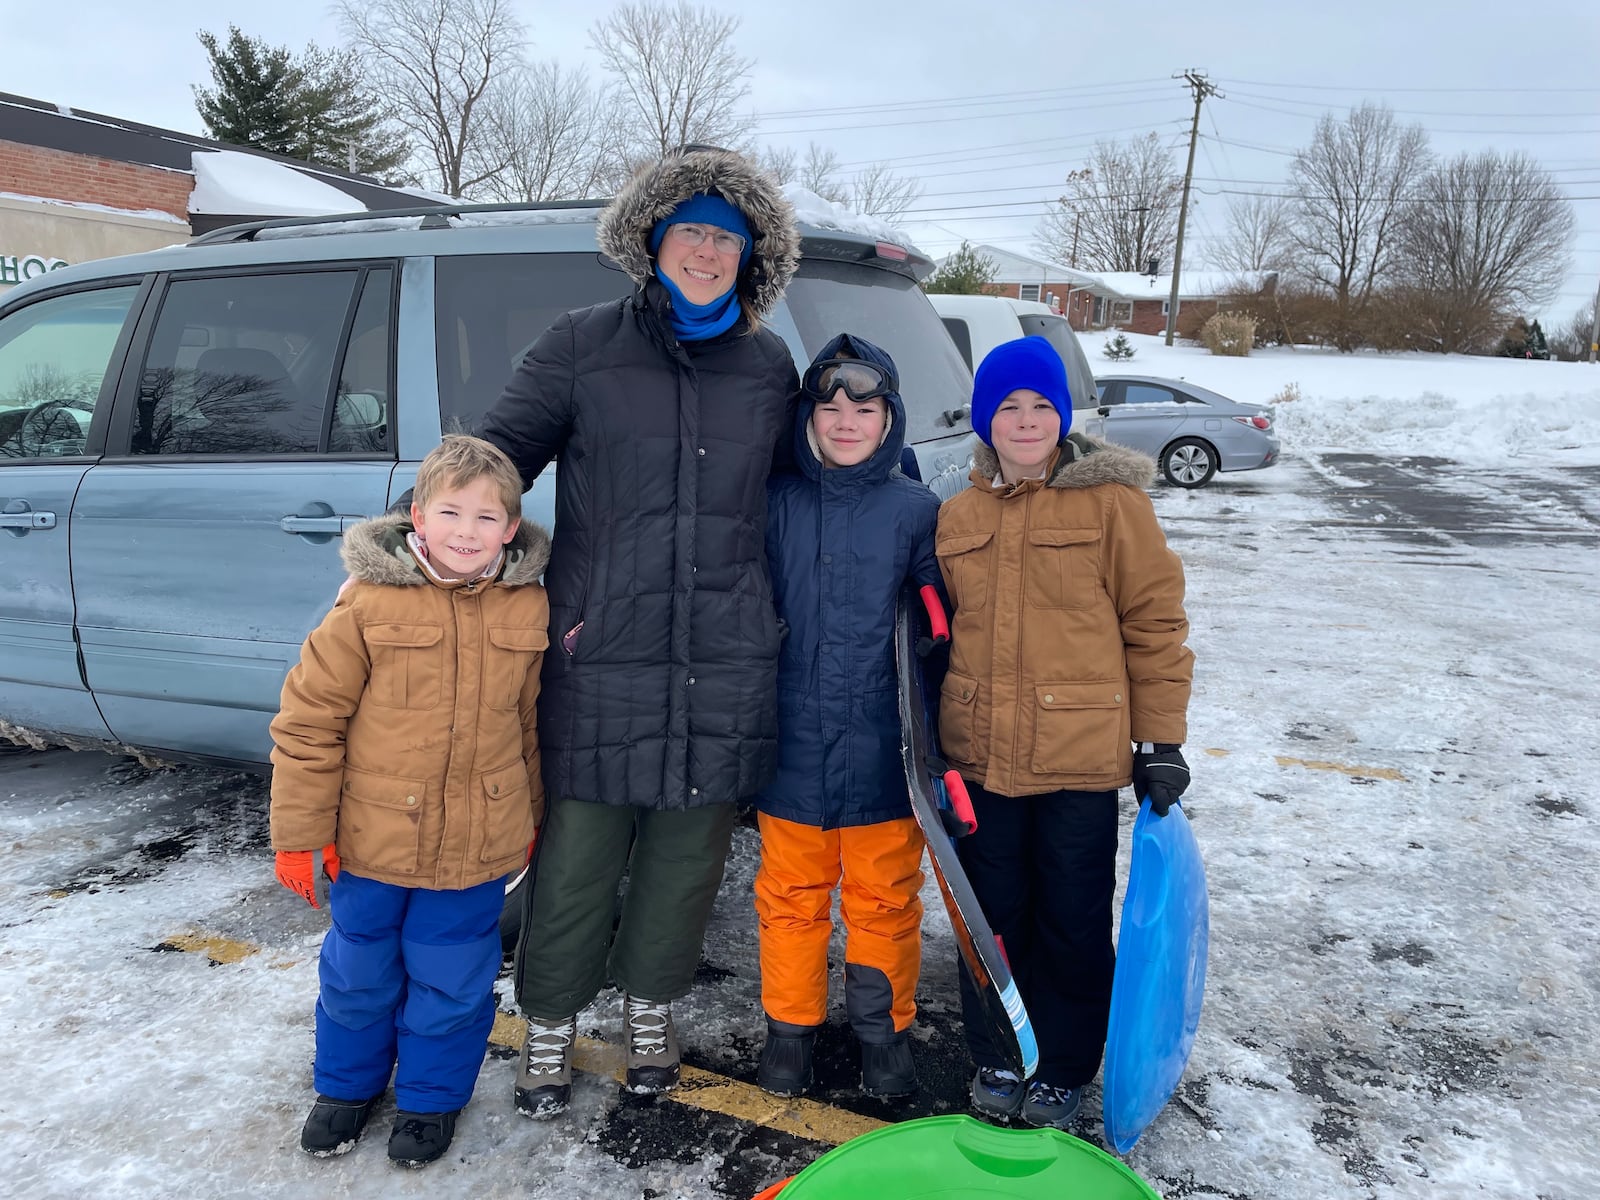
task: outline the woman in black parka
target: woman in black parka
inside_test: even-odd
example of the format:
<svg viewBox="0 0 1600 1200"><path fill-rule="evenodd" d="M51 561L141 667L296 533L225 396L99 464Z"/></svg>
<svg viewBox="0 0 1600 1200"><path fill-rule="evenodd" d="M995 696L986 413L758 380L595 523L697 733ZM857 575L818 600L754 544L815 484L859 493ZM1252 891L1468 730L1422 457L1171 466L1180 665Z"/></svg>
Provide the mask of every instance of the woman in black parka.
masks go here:
<svg viewBox="0 0 1600 1200"><path fill-rule="evenodd" d="M693 146L640 171L599 218L599 245L639 286L629 297L565 314L536 342L484 422L482 435L509 453L528 485L551 460L557 461L555 533L545 580L552 611L538 722L548 806L517 952L516 993L529 1025L516 1087L517 1110L538 1118L559 1113L569 1100L575 1018L610 977L624 992L630 1090L657 1093L677 1084L680 1060L668 1003L689 991L729 846L737 806L770 782L775 768L777 624L765 558L766 480L799 390L793 360L781 338L760 327L794 273L800 250L793 210L770 178L737 153ZM614 935L615 893L625 868L630 879Z"/></svg>

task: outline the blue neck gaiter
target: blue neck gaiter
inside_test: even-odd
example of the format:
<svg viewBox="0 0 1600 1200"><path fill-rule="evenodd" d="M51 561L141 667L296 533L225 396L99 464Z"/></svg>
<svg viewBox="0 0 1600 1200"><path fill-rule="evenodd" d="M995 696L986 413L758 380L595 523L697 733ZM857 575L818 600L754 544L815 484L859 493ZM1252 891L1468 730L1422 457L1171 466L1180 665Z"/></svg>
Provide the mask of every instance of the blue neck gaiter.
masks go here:
<svg viewBox="0 0 1600 1200"><path fill-rule="evenodd" d="M676 285L656 266L655 275L667 290L672 300L670 322L680 342L701 341L717 336L733 326L739 318L742 310L738 301L736 287L708 304L700 305L690 302Z"/></svg>

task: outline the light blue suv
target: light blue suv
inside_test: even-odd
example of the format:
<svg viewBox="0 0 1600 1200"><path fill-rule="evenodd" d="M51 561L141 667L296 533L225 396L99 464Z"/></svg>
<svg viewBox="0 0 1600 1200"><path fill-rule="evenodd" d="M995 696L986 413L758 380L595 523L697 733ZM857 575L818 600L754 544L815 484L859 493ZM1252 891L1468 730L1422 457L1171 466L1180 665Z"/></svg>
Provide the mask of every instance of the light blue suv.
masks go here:
<svg viewBox="0 0 1600 1200"><path fill-rule="evenodd" d="M534 339L563 311L626 294L630 281L595 249L593 202L527 206L465 206L368 217L273 220L217 231L184 246L65 268L0 295L0 737L40 744L134 746L170 759L265 764L282 680L343 580L337 540L348 525L380 512L411 485L417 463L450 427L472 429ZM770 322L803 365L832 335L848 330L890 350L900 368L910 430L924 478L945 493L959 486L968 462L970 374L916 282L933 264L916 252L857 233L803 225L803 264ZM530 490L527 515L548 526L553 509L553 467Z"/></svg>

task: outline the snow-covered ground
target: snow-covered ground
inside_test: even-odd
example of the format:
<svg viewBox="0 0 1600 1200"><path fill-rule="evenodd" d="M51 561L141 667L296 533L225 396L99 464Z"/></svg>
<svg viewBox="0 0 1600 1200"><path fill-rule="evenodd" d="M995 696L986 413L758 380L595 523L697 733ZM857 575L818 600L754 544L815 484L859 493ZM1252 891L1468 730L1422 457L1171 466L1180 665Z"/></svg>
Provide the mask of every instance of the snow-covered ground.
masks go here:
<svg viewBox="0 0 1600 1200"><path fill-rule="evenodd" d="M1155 503L1186 565L1197 672L1187 752L1196 777L1187 805L1207 860L1213 908L1209 987L1200 1033L1183 1088L1126 1160L1168 1197L1231 1200L1475 1197L1580 1200L1600 1192L1600 1157L1592 1138L1600 1064L1600 873L1590 786L1600 772L1595 680L1600 663L1600 367L1274 351L1229 361L1135 337L1139 357L1115 368L1085 339L1096 367L1186 377L1241 399L1266 399L1293 380L1303 396L1278 408L1285 461L1193 492L1157 488ZM272 883L260 779L214 770L157 772L91 754L0 757L0 1134L9 1153L1 1193L26 1197L328 1196L684 1198L750 1196L821 1148L673 1101L639 1105L598 1075L580 1074L572 1112L544 1125L511 1115L512 1061L491 1055L449 1158L416 1175L391 1170L382 1155L386 1117L347 1159L311 1162L294 1148L310 1091L310 1015L323 919ZM677 1011L692 1063L748 1082L760 1033L749 888L756 842L741 829L695 993ZM930 887L919 1040L929 1113L960 1102L952 944ZM615 1038L617 999L607 995L584 1016L584 1032ZM1096 1136L1100 1097L1091 1091L1080 1135ZM826 1097L879 1116L838 1087Z"/></svg>

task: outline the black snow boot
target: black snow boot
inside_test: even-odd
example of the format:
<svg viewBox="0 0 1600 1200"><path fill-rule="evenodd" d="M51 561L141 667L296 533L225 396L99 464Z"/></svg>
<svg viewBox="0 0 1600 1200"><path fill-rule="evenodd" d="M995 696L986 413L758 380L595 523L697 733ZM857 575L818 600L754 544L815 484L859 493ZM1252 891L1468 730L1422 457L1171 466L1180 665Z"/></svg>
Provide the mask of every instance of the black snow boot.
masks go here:
<svg viewBox="0 0 1600 1200"><path fill-rule="evenodd" d="M801 1095L811 1086L813 1078L813 1050L816 1028L777 1021L768 1017L767 1022L767 1035L758 1068L757 1081L762 1090L775 1095L789 1097Z"/></svg>
<svg viewBox="0 0 1600 1200"><path fill-rule="evenodd" d="M346 1153L352 1149L364 1130L381 1095L365 1100L343 1100L319 1094L303 1126L300 1143L304 1152L316 1157L328 1157Z"/></svg>
<svg viewBox="0 0 1600 1200"><path fill-rule="evenodd" d="M868 1096L889 1099L904 1097L913 1093L919 1088L909 1040L909 1031L902 1031L887 1042L862 1042L862 1092Z"/></svg>
<svg viewBox="0 0 1600 1200"><path fill-rule="evenodd" d="M388 1145L388 1157L398 1164L412 1168L419 1168L441 1157L448 1149L452 1141L459 1110L439 1113L417 1113L402 1111L397 1112Z"/></svg>

